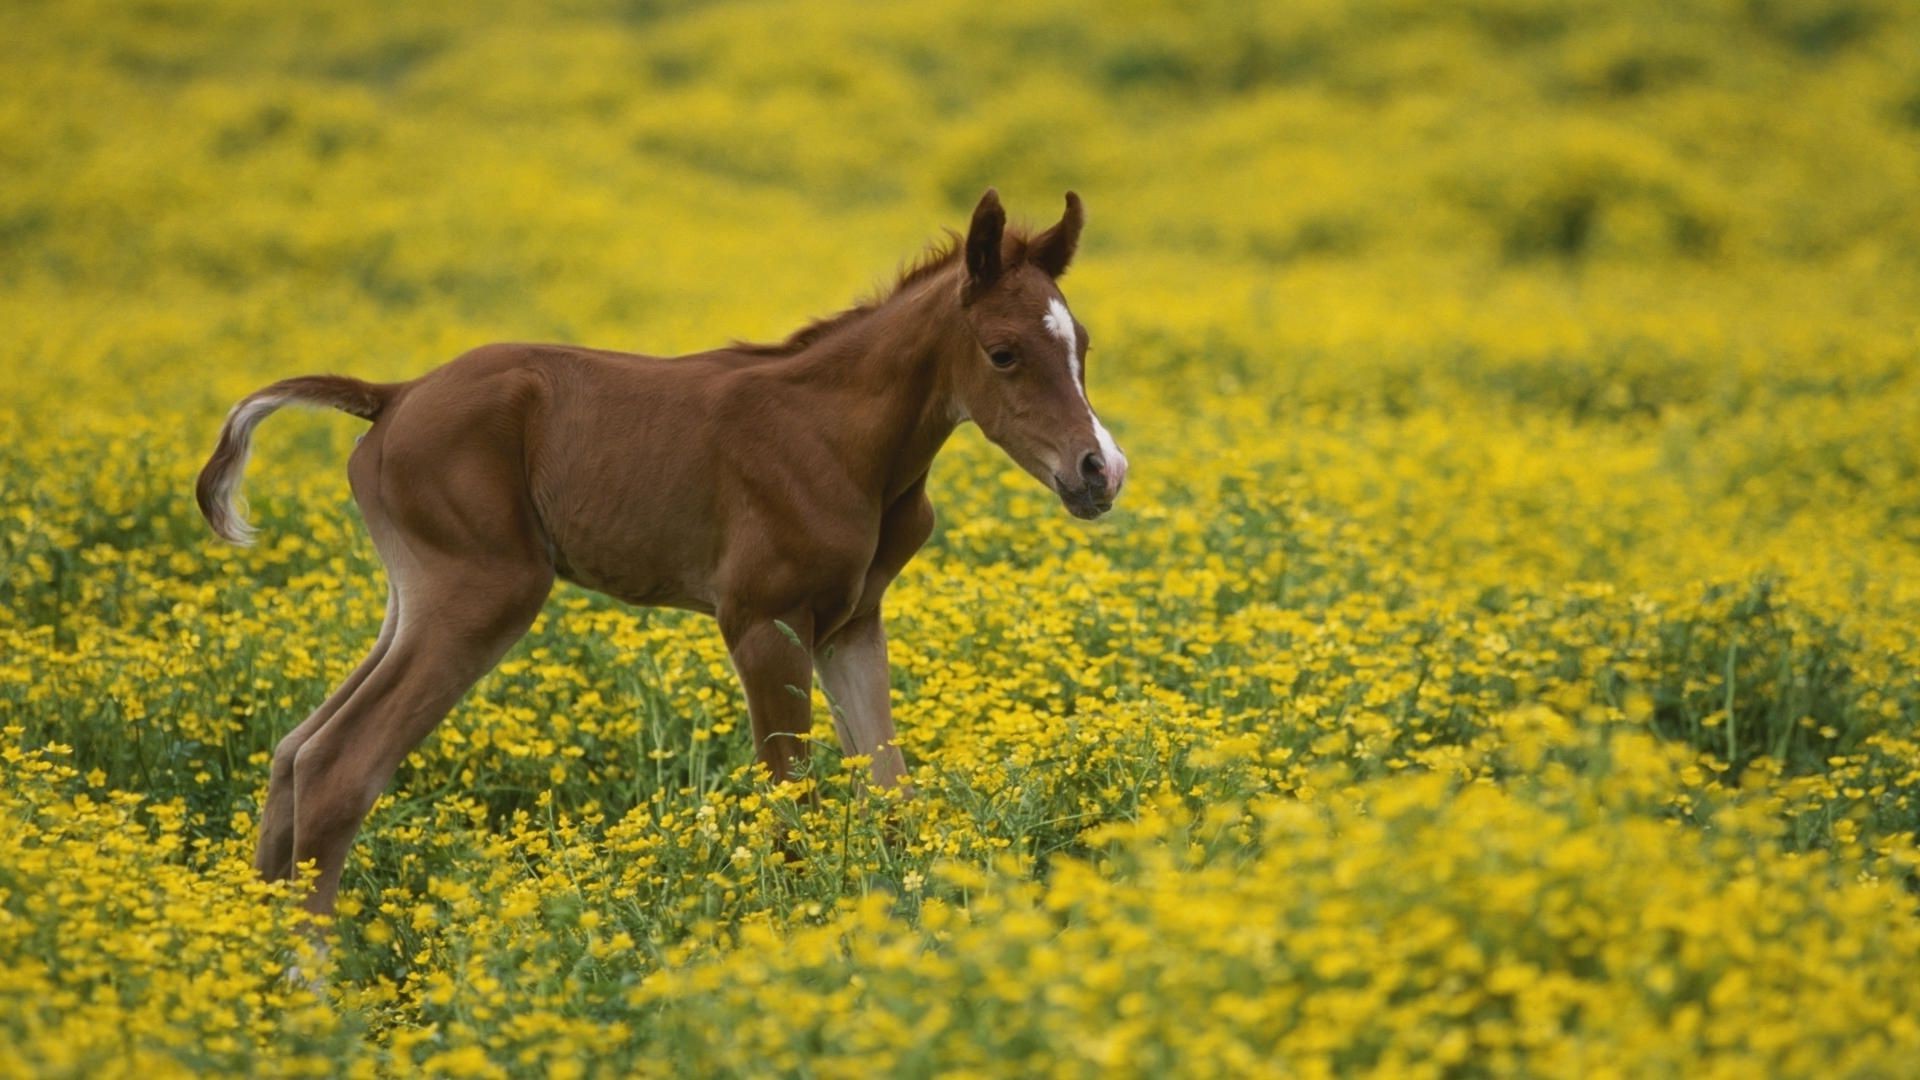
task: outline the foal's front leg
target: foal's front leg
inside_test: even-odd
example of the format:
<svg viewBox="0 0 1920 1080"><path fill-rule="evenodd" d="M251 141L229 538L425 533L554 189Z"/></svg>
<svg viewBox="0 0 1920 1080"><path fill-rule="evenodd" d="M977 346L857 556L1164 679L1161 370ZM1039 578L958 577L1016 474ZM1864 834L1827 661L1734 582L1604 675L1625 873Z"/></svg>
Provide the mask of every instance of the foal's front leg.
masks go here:
<svg viewBox="0 0 1920 1080"><path fill-rule="evenodd" d="M906 772L903 756L894 743L896 734L890 707L890 673L885 632L880 614L876 611L851 621L814 652L821 682L836 713L836 728L845 754L870 755L873 781L882 788L900 785Z"/></svg>
<svg viewBox="0 0 1920 1080"><path fill-rule="evenodd" d="M747 699L757 754L776 782L792 778L795 766L808 757L811 724L812 644L812 623L809 615L783 620L759 617L722 621L722 630Z"/></svg>

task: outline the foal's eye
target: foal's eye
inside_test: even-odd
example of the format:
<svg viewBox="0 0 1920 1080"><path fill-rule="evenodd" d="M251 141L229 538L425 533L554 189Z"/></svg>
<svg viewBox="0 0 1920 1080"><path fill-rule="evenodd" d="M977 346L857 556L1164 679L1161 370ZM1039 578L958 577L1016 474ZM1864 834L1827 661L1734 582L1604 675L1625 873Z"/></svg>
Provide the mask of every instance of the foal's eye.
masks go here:
<svg viewBox="0 0 1920 1080"><path fill-rule="evenodd" d="M1016 357L1011 350L1001 349L992 351L989 355L990 362L997 368L1004 369L1011 367L1015 363Z"/></svg>

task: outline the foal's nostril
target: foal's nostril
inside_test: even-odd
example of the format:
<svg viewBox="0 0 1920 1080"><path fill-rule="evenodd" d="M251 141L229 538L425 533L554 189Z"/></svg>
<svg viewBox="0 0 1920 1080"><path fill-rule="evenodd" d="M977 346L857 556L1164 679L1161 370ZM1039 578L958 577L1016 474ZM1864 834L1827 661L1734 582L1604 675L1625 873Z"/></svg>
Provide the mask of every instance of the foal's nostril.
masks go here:
<svg viewBox="0 0 1920 1080"><path fill-rule="evenodd" d="M1080 468L1083 479L1089 483L1098 486L1105 486L1107 481L1105 460L1096 452L1089 452L1081 459Z"/></svg>

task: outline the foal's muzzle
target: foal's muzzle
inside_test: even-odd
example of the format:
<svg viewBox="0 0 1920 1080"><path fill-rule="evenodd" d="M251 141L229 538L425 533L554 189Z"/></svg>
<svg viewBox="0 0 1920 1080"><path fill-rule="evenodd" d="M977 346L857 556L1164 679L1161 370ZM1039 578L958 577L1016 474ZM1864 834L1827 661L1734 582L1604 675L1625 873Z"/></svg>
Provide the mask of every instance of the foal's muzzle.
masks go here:
<svg viewBox="0 0 1920 1080"><path fill-rule="evenodd" d="M1080 456L1077 477L1069 478L1056 473L1053 478L1053 486L1065 506L1075 517L1087 520L1098 518L1110 510L1124 480L1126 466L1123 457L1117 463L1108 463L1100 452L1093 451Z"/></svg>

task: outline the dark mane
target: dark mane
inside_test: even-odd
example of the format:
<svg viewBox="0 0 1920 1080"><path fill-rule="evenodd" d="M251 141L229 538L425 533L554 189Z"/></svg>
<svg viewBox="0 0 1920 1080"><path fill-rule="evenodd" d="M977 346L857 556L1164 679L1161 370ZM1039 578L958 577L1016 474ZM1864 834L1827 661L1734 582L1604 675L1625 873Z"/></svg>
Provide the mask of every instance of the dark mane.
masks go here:
<svg viewBox="0 0 1920 1080"><path fill-rule="evenodd" d="M937 275L958 260L965 238L955 230L947 229L943 238L928 245L915 259L903 266L892 286L869 295L839 313L810 322L778 343L752 343L735 341L730 347L734 351L763 356L790 355L802 351L836 330L876 310L901 291ZM1026 237L1008 229L1008 241L1016 250L1010 262L1017 262L1024 257Z"/></svg>

